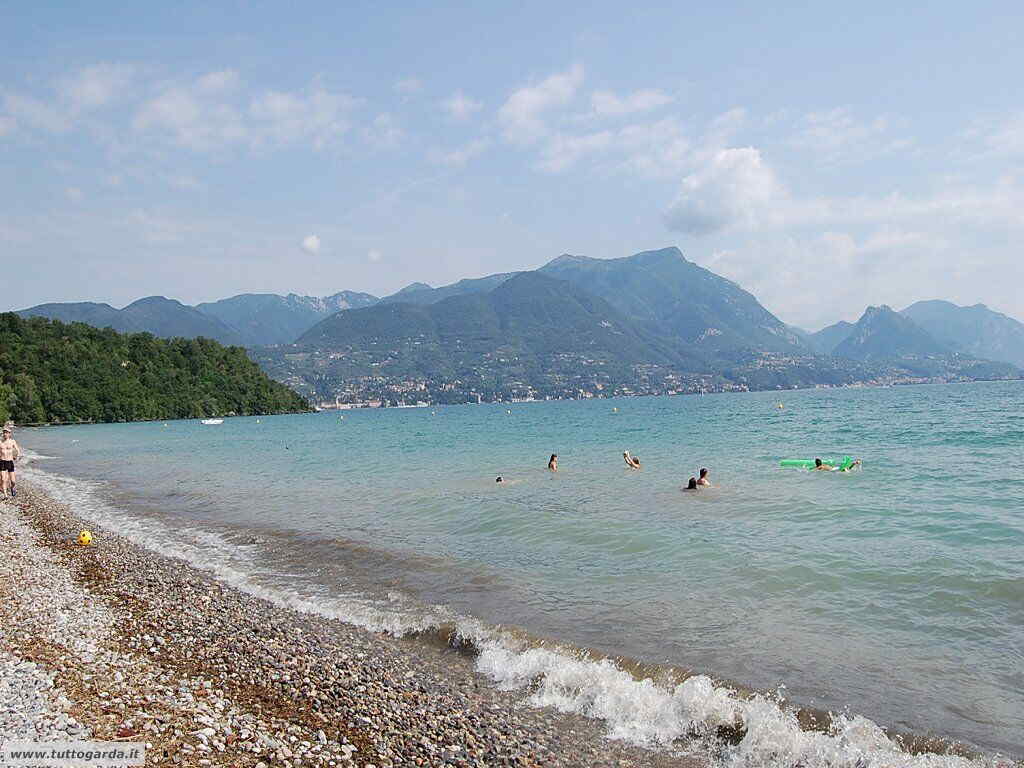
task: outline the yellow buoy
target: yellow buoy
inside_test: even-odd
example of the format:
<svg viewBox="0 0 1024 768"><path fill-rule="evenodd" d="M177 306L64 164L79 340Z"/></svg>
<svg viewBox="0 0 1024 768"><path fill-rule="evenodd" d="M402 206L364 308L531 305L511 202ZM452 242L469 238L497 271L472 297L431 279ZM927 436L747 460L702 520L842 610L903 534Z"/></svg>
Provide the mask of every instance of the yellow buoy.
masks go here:
<svg viewBox="0 0 1024 768"><path fill-rule="evenodd" d="M82 546L87 546L91 544L93 536L89 530L82 530L78 537L78 543Z"/></svg>

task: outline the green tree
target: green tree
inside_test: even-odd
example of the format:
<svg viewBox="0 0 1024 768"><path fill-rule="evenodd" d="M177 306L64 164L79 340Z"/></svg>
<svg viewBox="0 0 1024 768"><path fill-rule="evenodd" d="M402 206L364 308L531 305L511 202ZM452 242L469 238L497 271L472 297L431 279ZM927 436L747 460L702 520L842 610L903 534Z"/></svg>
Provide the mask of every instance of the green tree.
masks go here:
<svg viewBox="0 0 1024 768"><path fill-rule="evenodd" d="M119 421L192 417L233 413L245 415L309 410L309 403L287 388L269 379L240 347L225 347L206 339L158 339L147 333L127 335L78 323L66 324L41 318L24 319L12 313L0 314L0 415L23 423L38 422Z"/></svg>
<svg viewBox="0 0 1024 768"><path fill-rule="evenodd" d="M26 373L16 373L13 378L12 386L13 394L13 406L11 410L11 418L20 423L36 423L46 421L46 414L39 396L34 378Z"/></svg>

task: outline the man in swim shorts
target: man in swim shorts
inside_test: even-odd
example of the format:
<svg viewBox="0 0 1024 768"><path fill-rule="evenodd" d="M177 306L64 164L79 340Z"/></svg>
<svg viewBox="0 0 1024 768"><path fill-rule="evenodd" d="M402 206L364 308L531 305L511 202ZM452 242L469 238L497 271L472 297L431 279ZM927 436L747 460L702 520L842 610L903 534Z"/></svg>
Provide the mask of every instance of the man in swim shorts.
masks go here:
<svg viewBox="0 0 1024 768"><path fill-rule="evenodd" d="M12 436L11 428L4 426L2 433L2 440L0 440L0 485L2 485L2 496L16 496L16 490L15 461L22 457L20 448Z"/></svg>

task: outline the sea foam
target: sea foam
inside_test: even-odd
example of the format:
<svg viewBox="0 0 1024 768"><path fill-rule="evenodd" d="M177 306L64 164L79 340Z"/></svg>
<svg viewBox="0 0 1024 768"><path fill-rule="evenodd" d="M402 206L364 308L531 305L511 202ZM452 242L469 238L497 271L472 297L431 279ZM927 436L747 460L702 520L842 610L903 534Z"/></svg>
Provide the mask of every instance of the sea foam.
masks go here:
<svg viewBox="0 0 1024 768"><path fill-rule="evenodd" d="M467 617L457 616L443 606L420 606L399 593L389 593L387 601L357 593L316 595L268 583L274 574L259 566L257 546L240 545L215 532L175 528L161 521L133 516L103 499L99 484L44 472L35 462L44 457L36 455L24 473L57 500L69 505L75 512L154 552L182 559L227 584L279 606L339 620L375 632L401 637L455 625L456 641L476 648L475 668L502 689L527 691L527 703L604 721L608 737L649 748L700 755L723 768L1013 768L1011 761L989 756L970 759L954 755L908 754L874 722L862 716L834 715L828 732L802 730L793 711L781 706L778 697L762 694L744 696L704 675L694 675L671 688L648 679L638 680L610 659L593 659L568 647L529 647L522 639ZM730 745L715 737L721 727L741 736Z"/></svg>

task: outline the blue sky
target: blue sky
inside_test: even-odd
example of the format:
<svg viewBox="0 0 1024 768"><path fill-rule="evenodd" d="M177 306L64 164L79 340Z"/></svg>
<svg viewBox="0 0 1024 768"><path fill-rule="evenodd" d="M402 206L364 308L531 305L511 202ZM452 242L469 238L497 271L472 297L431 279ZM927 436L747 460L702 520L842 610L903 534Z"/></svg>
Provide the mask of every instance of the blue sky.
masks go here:
<svg viewBox="0 0 1024 768"><path fill-rule="evenodd" d="M783 320L813 328L859 315L867 304L906 305L923 297L980 302L1024 320L1022 252L1024 229L1024 56L1019 40L1024 7L1019 3L844 4L796 3L638 4L464 3L235 3L0 4L0 256L4 264L2 310L48 301L97 300L119 305L156 293L193 303L256 290L322 295L345 289L388 294L415 280L439 285L464 277L538 266L564 252L610 258L675 243L690 259L739 282Z"/></svg>

